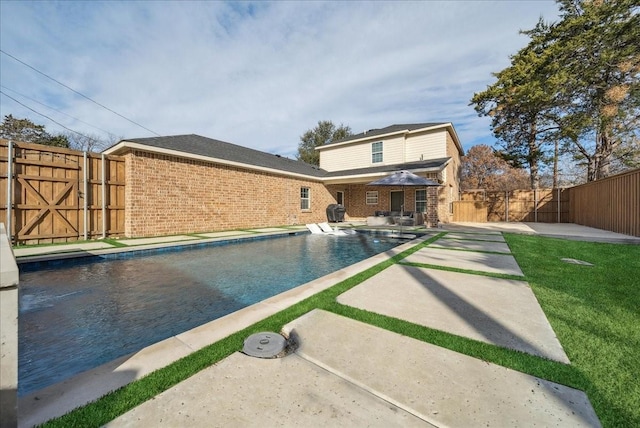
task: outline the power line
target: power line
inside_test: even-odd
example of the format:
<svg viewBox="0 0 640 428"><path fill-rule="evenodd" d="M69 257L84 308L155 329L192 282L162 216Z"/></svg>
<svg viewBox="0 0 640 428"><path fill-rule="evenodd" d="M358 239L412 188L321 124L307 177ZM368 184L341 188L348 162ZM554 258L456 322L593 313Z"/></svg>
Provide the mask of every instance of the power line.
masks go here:
<svg viewBox="0 0 640 428"><path fill-rule="evenodd" d="M4 85L0 85L0 87L10 91L14 93L39 104L47 108L57 112L75 120L107 134L109 135L113 135L113 133L105 130L83 121L80 119L70 115L60 110L45 104L37 100L12 89Z"/></svg>
<svg viewBox="0 0 640 428"><path fill-rule="evenodd" d="M8 56L18 62L33 70L47 78L55 82L82 97L118 116L141 128L146 130L157 136L161 135L128 118L107 107L102 104L79 92L50 76L30 65L10 54L0 49L0 53L2 53Z"/></svg>
<svg viewBox="0 0 640 428"><path fill-rule="evenodd" d="M60 126L65 129L78 135L79 135L84 138L91 139L91 138L81 133L71 129L51 118L44 114L39 112L32 108L19 101L11 96L0 90L0 94L4 95L17 103L39 115L40 115Z"/></svg>

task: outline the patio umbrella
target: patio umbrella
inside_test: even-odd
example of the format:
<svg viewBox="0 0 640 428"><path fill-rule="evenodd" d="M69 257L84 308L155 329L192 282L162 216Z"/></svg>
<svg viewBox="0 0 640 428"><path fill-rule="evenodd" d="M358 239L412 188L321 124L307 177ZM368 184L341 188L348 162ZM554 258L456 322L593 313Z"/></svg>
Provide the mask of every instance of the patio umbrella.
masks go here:
<svg viewBox="0 0 640 428"><path fill-rule="evenodd" d="M369 186L402 186L404 195L404 189L406 186L417 187L423 187L440 186L440 184L432 180L421 177L407 170L401 170L383 178L374 181L367 184ZM400 235L402 238L402 232L403 222L400 220ZM403 217L404 211L404 203L401 206L401 217Z"/></svg>

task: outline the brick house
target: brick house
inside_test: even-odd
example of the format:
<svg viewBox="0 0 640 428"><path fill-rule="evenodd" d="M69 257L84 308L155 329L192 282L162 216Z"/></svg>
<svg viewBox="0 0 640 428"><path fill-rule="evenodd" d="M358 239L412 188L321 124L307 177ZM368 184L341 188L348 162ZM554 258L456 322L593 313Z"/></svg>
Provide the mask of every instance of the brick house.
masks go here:
<svg viewBox="0 0 640 428"><path fill-rule="evenodd" d="M125 157L126 182L125 195L125 237L152 236L306 223L326 221L326 206L341 202L346 208L346 218L357 219L371 215L377 210L394 209L401 197L405 206L432 212L430 220L449 221L449 203L458 196L460 157L463 151L451 123L395 125L382 129L369 131L320 148L320 168L299 161L196 135L184 135L123 140L103 152ZM399 169L406 169L423 176L437 180L444 185L424 193L425 189L406 190L407 196L392 188L373 188L364 185ZM373 194L368 192L377 192L377 200L373 201Z"/></svg>

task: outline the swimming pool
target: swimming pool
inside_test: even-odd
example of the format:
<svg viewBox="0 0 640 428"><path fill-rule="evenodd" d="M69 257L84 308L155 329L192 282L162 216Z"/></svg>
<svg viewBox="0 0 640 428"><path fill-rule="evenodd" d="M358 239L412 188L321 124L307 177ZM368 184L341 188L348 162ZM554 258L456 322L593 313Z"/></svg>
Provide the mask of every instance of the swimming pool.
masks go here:
<svg viewBox="0 0 640 428"><path fill-rule="evenodd" d="M77 374L273 296L397 246L401 241L378 235L359 234L344 236L309 235L305 233L292 236L175 248L20 265L19 314L19 395L24 395L58 382Z"/></svg>

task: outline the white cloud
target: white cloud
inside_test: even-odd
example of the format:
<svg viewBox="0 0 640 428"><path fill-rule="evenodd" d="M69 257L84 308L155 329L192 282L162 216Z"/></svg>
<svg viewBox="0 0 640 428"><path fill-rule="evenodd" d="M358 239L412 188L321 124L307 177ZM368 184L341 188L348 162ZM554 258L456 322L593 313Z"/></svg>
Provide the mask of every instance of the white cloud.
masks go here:
<svg viewBox="0 0 640 428"><path fill-rule="evenodd" d="M478 118L468 103L474 92L483 90L492 80L491 73L508 66L508 56L526 44L526 38L518 35L518 30L533 27L541 14L548 20L557 20L557 5L552 1L434 2L287 2L263 3L176 2L1 2L1 48L125 116L162 135L194 133L266 151L294 156L301 134L322 119L351 126L355 132L404 122L453 121L465 146L492 141L487 119ZM114 134L128 138L150 136L148 132L78 96L2 54L0 66L2 85L34 98ZM2 96L1 113L30 118L56 132L58 127ZM81 132L96 133L94 129L53 112L58 121ZM25 101L37 110L41 107Z"/></svg>

